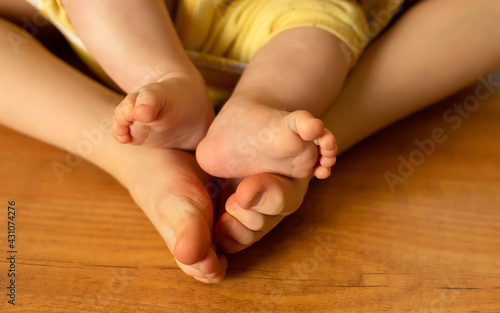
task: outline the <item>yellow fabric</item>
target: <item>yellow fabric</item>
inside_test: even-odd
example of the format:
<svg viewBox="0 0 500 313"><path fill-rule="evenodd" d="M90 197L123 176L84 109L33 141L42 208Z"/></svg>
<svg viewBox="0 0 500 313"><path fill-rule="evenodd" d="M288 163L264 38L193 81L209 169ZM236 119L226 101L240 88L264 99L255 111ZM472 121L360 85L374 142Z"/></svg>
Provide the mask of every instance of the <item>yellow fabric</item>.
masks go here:
<svg viewBox="0 0 500 313"><path fill-rule="evenodd" d="M40 2L41 8L41 12L45 14L48 18L52 20L56 20L63 25L65 29L69 31L74 32L74 30L62 4L61 0L45 0Z"/></svg>
<svg viewBox="0 0 500 313"><path fill-rule="evenodd" d="M195 64L232 73L243 71L245 65L259 49L274 36L286 30L298 27L316 27L332 33L344 42L353 65L370 41L382 31L403 3L404 0L233 0L165 0L169 8L177 7L174 20L180 38ZM110 81L101 68L90 55L75 32L60 0L27 0L40 10L67 38L70 43L85 62L106 80Z"/></svg>
<svg viewBox="0 0 500 313"><path fill-rule="evenodd" d="M332 0L242 0L227 1L221 0L184 0L180 2L176 18L176 25L180 37L186 49L198 51L213 55L224 56L244 62L248 62L258 49L276 35L288 29L300 27L316 27L327 31L335 35L344 42L353 52L356 60L368 41L364 33L366 22L365 15L356 1Z"/></svg>
<svg viewBox="0 0 500 313"><path fill-rule="evenodd" d="M402 5L403 0L373 0L365 1L343 0L180 0L175 20L178 33L186 49L223 57L245 62L249 61L256 51L274 36L288 29L299 27L316 27L332 33L344 42L352 54L354 64L368 43L382 31Z"/></svg>
<svg viewBox="0 0 500 313"><path fill-rule="evenodd" d="M110 86L118 90L118 87L88 52L84 45L76 33L63 6L61 0L26 0L36 8L65 36L68 42L81 59L106 83Z"/></svg>

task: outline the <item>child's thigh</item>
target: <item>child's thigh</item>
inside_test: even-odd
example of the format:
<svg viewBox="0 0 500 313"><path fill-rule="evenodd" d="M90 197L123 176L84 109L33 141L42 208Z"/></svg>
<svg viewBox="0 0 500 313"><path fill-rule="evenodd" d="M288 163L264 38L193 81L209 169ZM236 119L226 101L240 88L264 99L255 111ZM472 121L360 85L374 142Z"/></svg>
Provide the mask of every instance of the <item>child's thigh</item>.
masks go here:
<svg viewBox="0 0 500 313"><path fill-rule="evenodd" d="M399 103L402 107L417 110L424 104L430 104L472 83L480 76L491 72L500 65L500 40L500 28L497 23L500 18L500 1L494 0L475 2L464 0L434 0L430 1L421 1L407 12L365 52L347 84L349 88L340 97L353 97L361 87L376 95L369 100L384 103Z"/></svg>
<svg viewBox="0 0 500 313"><path fill-rule="evenodd" d="M498 22L500 18L500 1L494 0L472 2L467 0L434 0L430 1L422 1L407 12L400 22L396 23L394 31L408 34L404 40L407 46L411 45L415 49L407 49L406 58L413 58L417 63L436 60L440 72L449 71L464 75L465 71L460 73L458 68L467 68L477 72L488 70L500 62L500 41L495 39L500 37L500 28ZM406 45L403 41L392 43Z"/></svg>
<svg viewBox="0 0 500 313"><path fill-rule="evenodd" d="M0 3L0 17L7 18L17 22L21 20L23 16L29 18L35 13L35 9L27 2L22 0L2 0Z"/></svg>

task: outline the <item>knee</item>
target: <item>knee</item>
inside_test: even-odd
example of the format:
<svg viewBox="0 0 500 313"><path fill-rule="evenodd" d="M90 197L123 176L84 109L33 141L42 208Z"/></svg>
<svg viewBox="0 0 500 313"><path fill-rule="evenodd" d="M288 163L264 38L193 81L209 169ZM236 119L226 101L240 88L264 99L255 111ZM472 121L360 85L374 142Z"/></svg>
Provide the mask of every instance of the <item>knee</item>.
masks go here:
<svg viewBox="0 0 500 313"><path fill-rule="evenodd" d="M15 22L21 21L25 17L31 17L36 11L34 7L27 1L11 0L2 0L0 3L0 17L8 19Z"/></svg>
<svg viewBox="0 0 500 313"><path fill-rule="evenodd" d="M5 35L7 35L12 32L20 32L22 31L20 27L11 22L5 18L4 17L0 17L0 38L5 38Z"/></svg>
<svg viewBox="0 0 500 313"><path fill-rule="evenodd" d="M44 19L30 18L32 19L23 18L20 24L16 24L7 19L0 17L0 48L2 48L3 52L7 52L12 51L17 54L19 52L25 47L36 45L40 45L39 40L46 43L50 43L59 40L60 36L53 36L54 33L48 21Z"/></svg>
<svg viewBox="0 0 500 313"><path fill-rule="evenodd" d="M25 36L29 36L36 37L43 33L45 29L51 28L48 20L38 11L34 11L32 14L24 16L12 18L3 16L0 17L4 22L10 24L14 27L20 28L25 35Z"/></svg>
<svg viewBox="0 0 500 313"><path fill-rule="evenodd" d="M29 33L25 31L20 27L5 19L0 18L0 47L2 48L2 52L14 51L15 53L19 52L22 46L25 46L35 39Z"/></svg>

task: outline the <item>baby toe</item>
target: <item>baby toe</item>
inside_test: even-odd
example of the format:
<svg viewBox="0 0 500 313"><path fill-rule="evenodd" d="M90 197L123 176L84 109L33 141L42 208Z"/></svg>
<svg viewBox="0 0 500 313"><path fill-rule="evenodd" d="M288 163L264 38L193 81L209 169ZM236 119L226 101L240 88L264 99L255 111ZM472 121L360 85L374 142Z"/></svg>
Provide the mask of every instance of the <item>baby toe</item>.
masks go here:
<svg viewBox="0 0 500 313"><path fill-rule="evenodd" d="M135 102L138 94L132 93L126 96L116 107L114 112L114 116L118 123L119 122L121 123L120 124L133 121L132 111L135 106Z"/></svg>
<svg viewBox="0 0 500 313"><path fill-rule="evenodd" d="M131 136L127 134L128 135L121 135L113 134L113 136L117 142L118 142L122 144L130 143L132 141L132 137Z"/></svg>
<svg viewBox="0 0 500 313"><path fill-rule="evenodd" d="M255 241L256 237L255 232L247 228L235 218L228 214L224 214L219 221L218 225L220 233L219 235L223 235L223 236L231 238L239 243L243 245L250 245Z"/></svg>
<svg viewBox="0 0 500 313"><path fill-rule="evenodd" d="M247 245L243 245L233 239L229 237L222 236L217 242L219 246L225 253L232 254L239 252L243 250L249 246Z"/></svg>
<svg viewBox="0 0 500 313"><path fill-rule="evenodd" d="M318 178L319 179L324 179L328 178L331 174L331 170L330 167L326 167L320 166L314 170L314 176Z"/></svg>
<svg viewBox="0 0 500 313"><path fill-rule="evenodd" d="M323 132L324 128L324 124L321 120L316 118L310 113L306 111L302 110L298 110L290 113L290 117L292 122L290 126L295 130L298 135L305 141L312 141L320 137Z"/></svg>
<svg viewBox="0 0 500 313"><path fill-rule="evenodd" d="M260 231L265 227L266 223L266 218L267 216L251 209L245 209L239 206L236 201L235 197L231 197L226 204L226 212L237 220L243 225L247 228L253 231Z"/></svg>
<svg viewBox="0 0 500 313"><path fill-rule="evenodd" d="M159 95L155 92L151 90L146 90L141 91L137 97L135 103L133 110L133 115L134 119L140 122L144 123L148 123L153 122L156 118L161 109L162 104L162 100Z"/></svg>
<svg viewBox="0 0 500 313"><path fill-rule="evenodd" d="M329 129L324 129L321 135L318 139L318 144L320 147L321 151L335 151L336 153L337 148L336 144L336 140L334 136Z"/></svg>
<svg viewBox="0 0 500 313"><path fill-rule="evenodd" d="M333 166L336 162L336 157L331 157L321 156L319 160L319 162L321 165L321 166L329 168Z"/></svg>

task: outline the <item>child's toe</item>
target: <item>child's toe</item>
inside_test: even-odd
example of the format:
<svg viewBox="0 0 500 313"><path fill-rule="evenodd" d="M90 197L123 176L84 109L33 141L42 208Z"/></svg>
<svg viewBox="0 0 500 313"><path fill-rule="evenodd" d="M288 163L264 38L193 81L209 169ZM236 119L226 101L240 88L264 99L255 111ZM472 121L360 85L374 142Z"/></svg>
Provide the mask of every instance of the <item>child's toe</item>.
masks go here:
<svg viewBox="0 0 500 313"><path fill-rule="evenodd" d="M148 90L144 90L139 93L136 99L135 103L135 107L133 109L133 115L134 119L140 122L144 123L148 123L153 122L156 118L161 109L162 104L162 100L155 92Z"/></svg>
<svg viewBox="0 0 500 313"><path fill-rule="evenodd" d="M123 136L123 135L127 135L129 132L130 131L129 126L126 126L119 124L119 122L115 119L112 124L112 131L114 135Z"/></svg>
<svg viewBox="0 0 500 313"><path fill-rule="evenodd" d="M121 135L113 134L113 136L117 142L121 143L122 144L130 143L132 140L131 136L129 134L123 135Z"/></svg>
<svg viewBox="0 0 500 313"><path fill-rule="evenodd" d="M330 167L318 166L314 171L314 176L318 178L319 179L325 179L329 177L331 173L331 171Z"/></svg>
<svg viewBox="0 0 500 313"><path fill-rule="evenodd" d="M331 131L327 129L323 129L321 136L318 137L318 144L322 150L329 150L336 151L336 141L334 136L331 132Z"/></svg>
<svg viewBox="0 0 500 313"><path fill-rule="evenodd" d="M226 205L226 213L232 216L236 219L243 225L247 228L253 231L259 231L265 228L266 222L266 216L262 214L251 209L245 209L241 207L235 201L230 205Z"/></svg>
<svg viewBox="0 0 500 313"><path fill-rule="evenodd" d="M324 128L324 124L321 120L316 118L310 113L306 111L302 110L298 110L293 112L289 114L291 119L290 127L305 141L312 141L320 137L323 132Z"/></svg>
<svg viewBox="0 0 500 313"><path fill-rule="evenodd" d="M323 155L323 156L320 157L319 162L323 167L328 167L328 168L333 166L336 162L336 158L335 156L331 157L328 157Z"/></svg>

